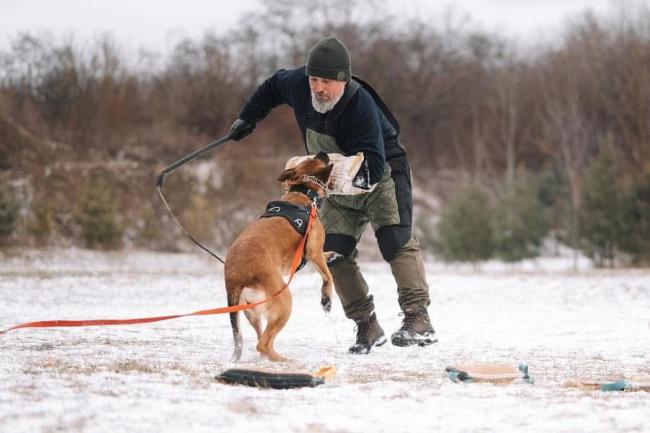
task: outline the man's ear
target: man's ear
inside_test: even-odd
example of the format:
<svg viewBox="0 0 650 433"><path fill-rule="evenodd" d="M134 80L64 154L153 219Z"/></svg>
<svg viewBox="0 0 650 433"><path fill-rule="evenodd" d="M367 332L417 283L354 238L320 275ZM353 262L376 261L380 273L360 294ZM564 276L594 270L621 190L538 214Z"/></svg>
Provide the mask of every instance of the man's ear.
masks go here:
<svg viewBox="0 0 650 433"><path fill-rule="evenodd" d="M294 179L296 175L296 170L293 168L288 169L284 170L278 179L281 182L287 180Z"/></svg>

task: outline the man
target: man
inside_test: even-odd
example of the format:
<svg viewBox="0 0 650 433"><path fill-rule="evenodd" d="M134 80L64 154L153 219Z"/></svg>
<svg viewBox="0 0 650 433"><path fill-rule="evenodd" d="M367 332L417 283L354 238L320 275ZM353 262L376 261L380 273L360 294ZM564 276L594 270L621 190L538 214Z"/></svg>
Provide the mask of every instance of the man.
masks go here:
<svg viewBox="0 0 650 433"><path fill-rule="evenodd" d="M230 131L231 139L241 140L253 131L256 124L278 105L287 103L293 109L309 154L315 154L320 151L341 153L347 156L363 151L365 164L354 179L354 185L370 191L364 194L348 196L330 196L324 203L320 213L326 232L325 251L335 252L328 262L345 315L357 323L356 343L348 350L355 354L365 354L387 341L375 315L373 298L356 262L358 242L369 221L374 231L382 256L389 263L398 287L398 301L403 313L402 327L390 337L396 346L427 345L437 342L427 311L430 302L419 242L412 235L412 204L410 170L405 151L398 140L399 126L387 107L370 87L357 78L352 78L349 51L336 37L321 39L310 51L306 66L295 69L278 71L258 87L246 103Z"/></svg>

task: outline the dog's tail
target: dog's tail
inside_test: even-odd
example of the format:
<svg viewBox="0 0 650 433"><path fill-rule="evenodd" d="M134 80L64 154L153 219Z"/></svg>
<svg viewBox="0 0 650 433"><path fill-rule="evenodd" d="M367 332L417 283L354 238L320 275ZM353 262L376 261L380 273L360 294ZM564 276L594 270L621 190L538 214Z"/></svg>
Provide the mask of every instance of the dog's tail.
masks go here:
<svg viewBox="0 0 650 433"><path fill-rule="evenodd" d="M237 361L241 358L243 343L243 339L240 331L239 322L239 312L232 312L229 313L232 330L233 333L234 347L232 359L233 361ZM239 302L239 296L234 296L233 291L229 290L228 301L229 306L237 305Z"/></svg>

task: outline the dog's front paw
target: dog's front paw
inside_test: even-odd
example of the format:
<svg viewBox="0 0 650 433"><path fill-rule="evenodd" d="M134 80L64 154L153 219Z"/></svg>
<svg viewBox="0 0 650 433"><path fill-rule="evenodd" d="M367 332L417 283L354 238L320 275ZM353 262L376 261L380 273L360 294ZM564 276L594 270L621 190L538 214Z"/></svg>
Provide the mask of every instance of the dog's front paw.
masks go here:
<svg viewBox="0 0 650 433"><path fill-rule="evenodd" d="M327 313L329 313L331 311L332 305L332 301L330 296L323 296L321 299L321 303L323 310Z"/></svg>
<svg viewBox="0 0 650 433"><path fill-rule="evenodd" d="M331 267L341 261L344 257L344 256L334 251L328 251L323 253L327 266Z"/></svg>

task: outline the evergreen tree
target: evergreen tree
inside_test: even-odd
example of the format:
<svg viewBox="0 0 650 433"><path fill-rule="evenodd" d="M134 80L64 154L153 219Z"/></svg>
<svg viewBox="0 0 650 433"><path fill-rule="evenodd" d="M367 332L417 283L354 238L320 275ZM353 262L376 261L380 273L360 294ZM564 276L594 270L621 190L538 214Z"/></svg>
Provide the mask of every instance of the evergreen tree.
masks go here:
<svg viewBox="0 0 650 433"><path fill-rule="evenodd" d="M513 185L500 201L494 213L494 223L495 249L496 255L506 261L512 262L538 256L544 238L550 230L550 220L544 207L538 196L538 192L532 179L522 174L519 182Z"/></svg>
<svg viewBox="0 0 650 433"><path fill-rule="evenodd" d="M10 235L15 231L17 223L19 211L19 205L11 188L7 185L2 185L0 188L0 237L6 237Z"/></svg>
<svg viewBox="0 0 650 433"><path fill-rule="evenodd" d="M489 259L493 253L493 234L491 222L491 209L488 196L482 189L476 186L465 186L454 195L443 209L438 227L438 235L435 245L437 251L446 261L477 261Z"/></svg>
<svg viewBox="0 0 650 433"><path fill-rule="evenodd" d="M630 218L631 214L629 194L624 182L624 169L620 153L610 146L605 146L588 167L585 173L581 198L581 206L579 214L579 231L580 247L594 262L597 266L612 265L617 251L623 245L628 245L631 233L630 228Z"/></svg>
<svg viewBox="0 0 650 433"><path fill-rule="evenodd" d="M545 213L548 218L552 235L557 241L568 245L572 245L572 207L570 193L570 188L565 173L563 173L560 166L557 165L539 174L538 193L539 200Z"/></svg>
<svg viewBox="0 0 650 433"><path fill-rule="evenodd" d="M628 220L631 224L630 231L630 236L626 237L626 241L621 246L622 250L632 254L635 262L640 263L648 263L650 260L650 172L634 183L630 199L631 201L630 208L631 214Z"/></svg>
<svg viewBox="0 0 650 433"><path fill-rule="evenodd" d="M112 190L104 181L93 181L84 188L79 197L79 208L77 216L77 221L81 227L82 235L88 247L93 248L101 247L106 248L114 247L118 246L121 236L121 230L117 221L117 203Z"/></svg>

